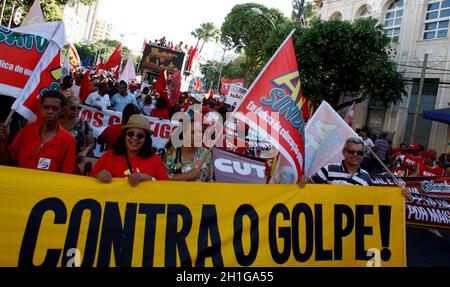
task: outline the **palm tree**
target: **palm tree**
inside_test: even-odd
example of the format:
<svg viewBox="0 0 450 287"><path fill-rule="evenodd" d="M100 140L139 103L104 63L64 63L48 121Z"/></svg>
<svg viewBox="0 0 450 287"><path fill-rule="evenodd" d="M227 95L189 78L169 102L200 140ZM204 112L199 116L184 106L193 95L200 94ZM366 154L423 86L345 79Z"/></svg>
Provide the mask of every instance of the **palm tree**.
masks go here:
<svg viewBox="0 0 450 287"><path fill-rule="evenodd" d="M193 36L198 39L197 40L197 47L199 43L202 38L203 42L199 52L201 53L203 47L205 43L210 41L212 39L217 42L219 40L220 36L220 30L217 28L215 26L212 22L207 22L209 23L202 23L199 28L195 29L191 34Z"/></svg>

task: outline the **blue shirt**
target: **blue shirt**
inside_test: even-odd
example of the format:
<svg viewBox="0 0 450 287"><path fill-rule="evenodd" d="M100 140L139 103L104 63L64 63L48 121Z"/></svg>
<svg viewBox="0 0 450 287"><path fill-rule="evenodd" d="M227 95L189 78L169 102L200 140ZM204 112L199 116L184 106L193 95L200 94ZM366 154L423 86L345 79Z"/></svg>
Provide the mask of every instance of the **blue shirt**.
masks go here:
<svg viewBox="0 0 450 287"><path fill-rule="evenodd" d="M122 112L126 105L127 105L130 103L131 103L137 106L137 102L135 97L132 94L128 93L127 96L123 96L118 93L114 95L111 100L111 105L115 111Z"/></svg>

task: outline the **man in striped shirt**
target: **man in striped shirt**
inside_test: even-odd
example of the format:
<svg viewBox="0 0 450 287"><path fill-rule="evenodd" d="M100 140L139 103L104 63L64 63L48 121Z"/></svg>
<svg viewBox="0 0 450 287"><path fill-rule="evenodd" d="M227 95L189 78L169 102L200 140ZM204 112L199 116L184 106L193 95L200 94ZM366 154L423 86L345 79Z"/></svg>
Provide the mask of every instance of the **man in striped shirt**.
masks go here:
<svg viewBox="0 0 450 287"><path fill-rule="evenodd" d="M364 169L360 168L360 166L364 158L364 144L362 140L358 138L348 138L346 141L342 151L344 158L343 162L325 165L315 175L311 176L310 180L312 183L323 184L333 184L356 185L367 186L374 185L370 176Z"/></svg>

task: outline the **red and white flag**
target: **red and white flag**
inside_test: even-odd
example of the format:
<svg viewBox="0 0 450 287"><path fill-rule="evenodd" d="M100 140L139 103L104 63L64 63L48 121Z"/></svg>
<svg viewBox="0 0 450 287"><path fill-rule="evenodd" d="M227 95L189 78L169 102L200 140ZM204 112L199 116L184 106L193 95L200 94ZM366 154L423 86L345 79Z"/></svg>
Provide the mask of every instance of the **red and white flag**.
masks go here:
<svg viewBox="0 0 450 287"><path fill-rule="evenodd" d="M29 120L28 121L33 122L37 119L39 106L39 98L46 90L59 90L60 86L60 68L61 52L66 40L65 28L63 22L58 22L49 41L48 45L30 76L27 82L11 108ZM40 25L34 25L37 27Z"/></svg>
<svg viewBox="0 0 450 287"><path fill-rule="evenodd" d="M345 120L346 124L347 123L351 128L353 123L356 110L355 102L354 101L348 112L344 120Z"/></svg>
<svg viewBox="0 0 450 287"><path fill-rule="evenodd" d="M293 30L278 49L250 87L243 101L235 110L234 116L240 120L246 122L263 137L279 150L281 158L277 176L273 176L273 183L297 183L304 171L304 122L302 110L302 102L300 77L293 41Z"/></svg>
<svg viewBox="0 0 450 287"><path fill-rule="evenodd" d="M81 61L80 62L80 58L75 47L72 43L69 43L68 46L69 58L69 62L73 69L79 66Z"/></svg>

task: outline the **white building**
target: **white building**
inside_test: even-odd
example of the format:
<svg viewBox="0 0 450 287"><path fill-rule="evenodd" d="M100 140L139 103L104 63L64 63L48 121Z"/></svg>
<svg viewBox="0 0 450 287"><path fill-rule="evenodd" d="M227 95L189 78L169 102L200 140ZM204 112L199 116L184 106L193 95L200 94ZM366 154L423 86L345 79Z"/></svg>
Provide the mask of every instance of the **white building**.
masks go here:
<svg viewBox="0 0 450 287"><path fill-rule="evenodd" d="M93 38L100 0L94 5L90 7L80 3L80 1L76 1L75 5L65 5L63 13L63 20L65 24L66 28L66 33L68 42L74 43L84 41L92 41Z"/></svg>
<svg viewBox="0 0 450 287"><path fill-rule="evenodd" d="M92 39L94 41L98 41L108 39L110 39L112 31L112 24L111 24L104 20L96 20L96 23Z"/></svg>
<svg viewBox="0 0 450 287"><path fill-rule="evenodd" d="M423 92L420 102L420 109L417 119L414 141L422 144L425 148L434 149L439 153L450 151L450 134L449 125L434 121L423 119L422 111L446 108L450 106L450 43L449 38L450 0L315 0L321 19L326 20L339 17L345 20L352 20L362 17L370 16L379 20L384 26L385 33L391 40L391 46L389 50L391 57L398 65L398 71L402 72L410 82L407 87L408 95L400 104L385 109L380 105L369 106L367 102L358 105L354 127L368 126L376 133L387 130L393 137L395 146L402 142L409 144L412 140L411 137L421 71L425 54L428 54L428 61Z"/></svg>

